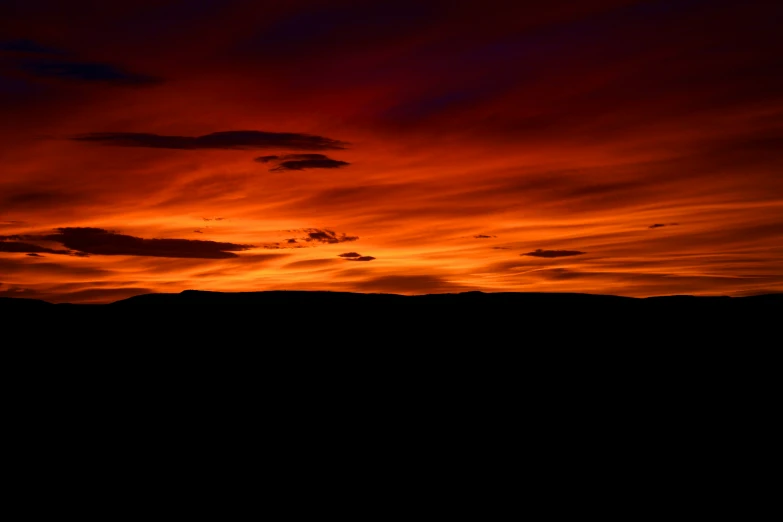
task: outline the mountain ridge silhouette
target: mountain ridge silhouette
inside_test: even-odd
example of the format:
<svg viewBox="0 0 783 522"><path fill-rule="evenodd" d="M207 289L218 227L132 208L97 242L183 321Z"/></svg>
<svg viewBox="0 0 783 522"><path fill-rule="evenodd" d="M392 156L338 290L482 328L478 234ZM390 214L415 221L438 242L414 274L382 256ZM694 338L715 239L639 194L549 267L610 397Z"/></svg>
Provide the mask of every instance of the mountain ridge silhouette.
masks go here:
<svg viewBox="0 0 783 522"><path fill-rule="evenodd" d="M576 292L495 292L473 291L445 293L417 294L413 295L378 292L359 292L316 290L277 290L226 292L188 289L180 292L165 293L151 292L104 303L77 303L65 302L55 303L45 299L22 297L0 297L0 306L78 306L99 307L171 304L232 304L265 303L276 301L321 302L328 300L346 302L350 300L366 304L372 301L376 303L403 302L410 304L426 302L430 303L471 304L481 301L485 304L493 304L489 301L508 303L513 299L520 303L546 302L591 304L612 302L617 303L690 303L696 305L710 303L765 302L783 304L783 293L765 293L746 296L675 294L642 297Z"/></svg>
<svg viewBox="0 0 783 522"><path fill-rule="evenodd" d="M352 302L366 304L385 304L389 303L426 304L507 304L511 302L530 304L554 303L564 305L577 304L620 303L691 304L697 306L708 304L746 303L783 305L783 293L765 293L746 296L676 294L642 297L634 297L618 295L575 292L496 292L470 291L453 293L407 294L336 291L322 290L277 290L226 292L188 289L180 292L164 293L151 292L104 303L78 303L64 302L56 303L43 299L23 297L0 297L0 305L6 308L11 306L102 307L185 304L201 304L241 305L279 302L322 303L330 300L342 303Z"/></svg>
<svg viewBox="0 0 783 522"><path fill-rule="evenodd" d="M188 290L177 293L148 293L103 304L54 303L30 298L0 298L0 319L4 324L6 355L40 361L43 352L52 372L77 364L103 372L128 372L127 368L141 368L142 373L158 367L178 376L189 367L193 379L204 378L230 383L232 374L243 375L244 383L256 382L252 372L270 373L282 368L291 375L305 371L319 382L328 382L331 376L359 372L370 387L373 375L382 374L391 380L394 372L429 371L436 382L447 371L452 379L491 384L493 373L508 381L533 377L538 368L546 364L550 373L562 367L582 383L611 371L622 372L629 382L638 374L669 373L678 368L696 375L710 367L730 368L740 360L751 362L772 353L783 309L783 292L740 297L676 295L640 298L605 294L516 292L472 292L414 295L294 290L247 292L220 292ZM219 375L209 369L217 363L222 369Z"/></svg>

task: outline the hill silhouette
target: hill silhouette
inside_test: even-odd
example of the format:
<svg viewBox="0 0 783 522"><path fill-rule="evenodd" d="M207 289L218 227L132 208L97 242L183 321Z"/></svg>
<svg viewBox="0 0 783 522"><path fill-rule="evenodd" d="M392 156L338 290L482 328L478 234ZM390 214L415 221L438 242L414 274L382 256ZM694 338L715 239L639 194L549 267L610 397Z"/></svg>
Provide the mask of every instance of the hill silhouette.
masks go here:
<svg viewBox="0 0 783 522"><path fill-rule="evenodd" d="M296 404L295 409L331 400L373 409L377 402L400 399L421 415L430 415L447 396L453 409L464 403L512 416L521 405L548 404L552 415L581 401L586 412L600 403L621 405L627 411L664 396L673 408L682 410L677 394L696 398L720 389L752 390L771 381L766 374L778 367L771 363L779 333L783 294L731 297L671 296L644 298L572 293L484 293L434 294L414 296L313 291L213 292L191 290L173 294L145 294L105 304L55 304L36 299L0 298L1 344L6 367L20 376L24 390L36 381L52 400L59 392L79 389L87 402L99 400L108 389L114 397L145 397L152 410L160 409L155 397L188 397L206 404L217 394L222 404L241 404L252 417L256 403Z"/></svg>
<svg viewBox="0 0 783 522"><path fill-rule="evenodd" d="M598 342L625 339L629 343L640 343L653 337L674 342L688 338L696 342L711 336L719 340L729 334L748 335L775 324L783 309L783 293L742 297L677 295L642 298L583 293L473 292L446 294L407 295L320 291L219 292L187 290L179 293L155 293L139 295L105 304L69 304L22 298L0 298L0 311L10 324L16 319L37 321L41 324L67 324L66 328L81 328L83 340L91 332L103 329L114 329L101 334L106 339L146 335L149 340L165 338L193 342L206 342L209 337L239 342L243 340L284 339L292 342L335 343L365 342L375 344L390 339L406 342L484 343L489 342L517 343L536 338L548 343Z"/></svg>
<svg viewBox="0 0 783 522"><path fill-rule="evenodd" d="M562 307L574 309L586 307L617 308L652 311L669 309L699 311L704 309L734 311L753 309L759 311L783 304L783 292L740 297L714 296L673 295L641 298L604 294L557 292L484 292L478 291L416 295L407 295L388 293L364 293L352 292L284 290L245 292L226 292L186 290L179 293L147 293L103 304L52 303L41 299L0 297L0 307L5 311L20 309L60 309L78 307L86 310L111 309L139 310L166 307L200 307L212 309L289 306L332 306L393 307L400 310L425 306L441 306L477 312L496 307L519 306L532 310L538 307ZM265 311L274 311L273 307Z"/></svg>

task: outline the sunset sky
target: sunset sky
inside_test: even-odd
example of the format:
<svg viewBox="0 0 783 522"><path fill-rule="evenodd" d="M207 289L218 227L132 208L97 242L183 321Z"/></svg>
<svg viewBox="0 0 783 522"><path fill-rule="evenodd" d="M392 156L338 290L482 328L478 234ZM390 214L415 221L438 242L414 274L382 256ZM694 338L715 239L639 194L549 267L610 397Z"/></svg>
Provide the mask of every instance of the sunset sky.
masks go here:
<svg viewBox="0 0 783 522"><path fill-rule="evenodd" d="M149 292L299 290L327 290L415 294L465 292L580 292L640 297L676 294L743 296L783 290L783 2L705 0L389 1L209 0L151 1L0 0L0 296L41 298L52 302L103 303Z"/></svg>

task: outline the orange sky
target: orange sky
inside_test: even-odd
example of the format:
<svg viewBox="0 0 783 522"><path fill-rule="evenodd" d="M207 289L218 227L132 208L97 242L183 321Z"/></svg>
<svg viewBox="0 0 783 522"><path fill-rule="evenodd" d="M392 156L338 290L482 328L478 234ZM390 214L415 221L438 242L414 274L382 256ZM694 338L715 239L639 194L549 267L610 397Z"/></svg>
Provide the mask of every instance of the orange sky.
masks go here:
<svg viewBox="0 0 783 522"><path fill-rule="evenodd" d="M678 294L743 295L783 291L783 79L779 29L783 9L773 2L679 1L428 2L199 1L65 2L27 0L3 2L0 30L0 296L36 297L53 302L108 302L141 293L185 291L328 290L414 294L470 291L563 291L639 296Z"/></svg>

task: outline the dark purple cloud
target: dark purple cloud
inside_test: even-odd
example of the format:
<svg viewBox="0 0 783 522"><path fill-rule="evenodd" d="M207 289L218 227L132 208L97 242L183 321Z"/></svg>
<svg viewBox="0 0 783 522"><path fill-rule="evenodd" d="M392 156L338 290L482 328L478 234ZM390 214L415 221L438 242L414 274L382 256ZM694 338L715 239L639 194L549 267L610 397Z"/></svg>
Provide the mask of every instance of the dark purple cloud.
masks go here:
<svg viewBox="0 0 783 522"><path fill-rule="evenodd" d="M0 252L15 253L22 253L35 254L40 253L63 254L69 254L69 250L58 250L44 247L35 244L22 241L9 241L4 238L13 239L20 238L23 236L0 236Z"/></svg>
<svg viewBox="0 0 783 522"><path fill-rule="evenodd" d="M345 233L339 234L331 230L325 229L305 229L304 231L307 235L303 239L307 242L318 242L332 244L358 240L358 236L347 236Z"/></svg>
<svg viewBox="0 0 783 522"><path fill-rule="evenodd" d="M248 150L270 148L278 148L314 150L345 149L348 143L316 135L297 133L284 133L249 130L237 130L216 132L200 136L161 135L149 133L121 132L104 132L90 133L73 136L71 140L93 143L126 147L139 147L190 150L203 149L227 149Z"/></svg>
<svg viewBox="0 0 783 522"><path fill-rule="evenodd" d="M234 252L248 250L255 246L222 242L182 239L145 239L93 227L68 227L56 229L57 233L45 235L0 236L0 238L20 238L26 241L51 241L60 243L75 252L48 249L34 244L15 242L0 242L0 252L4 246L10 251L59 253L84 256L91 255L122 255L181 258L219 259L239 257Z"/></svg>
<svg viewBox="0 0 783 522"><path fill-rule="evenodd" d="M317 154L314 153L310 154L297 154L275 155L260 156L255 159L256 162L266 163L274 161L299 160L319 160L328 159L327 155L321 154Z"/></svg>
<svg viewBox="0 0 783 522"><path fill-rule="evenodd" d="M551 250L535 249L537 250L519 255L538 257L545 258L553 258L575 256L585 254L586 252L579 251L573 250Z"/></svg>
<svg viewBox="0 0 783 522"><path fill-rule="evenodd" d="M269 170L276 171L296 171L308 169L331 169L338 168L349 165L349 163L344 161L329 159L324 160L310 160L288 161L281 162L274 168Z"/></svg>
<svg viewBox="0 0 783 522"><path fill-rule="evenodd" d="M7 210L26 210L44 208L49 208L55 205L59 205L66 201L72 203L80 201L84 199L83 195L58 190L40 189L26 190L19 187L6 187L0 195L0 208Z"/></svg>
<svg viewBox="0 0 783 522"><path fill-rule="evenodd" d="M678 223L674 223L664 224L657 223L647 227L651 229L659 228L667 226L674 226L678 225Z"/></svg>
<svg viewBox="0 0 783 522"><path fill-rule="evenodd" d="M27 39L16 39L12 40L8 40L0 41L0 51L25 53L42 54L53 54L51 55L63 54L63 51L58 50L41 44L42 43Z"/></svg>
<svg viewBox="0 0 783 522"><path fill-rule="evenodd" d="M21 63L21 70L38 77L53 78L84 82L98 82L108 84L135 86L147 86L163 83L161 78L129 72L110 64L102 63L29 60Z"/></svg>
<svg viewBox="0 0 783 522"><path fill-rule="evenodd" d="M363 256L356 252L349 252L347 253L339 254L338 257L341 257L349 261L371 261L377 258L370 256Z"/></svg>
<svg viewBox="0 0 783 522"><path fill-rule="evenodd" d="M332 159L322 154L289 154L280 156L274 155L257 157L255 161L262 163L268 163L273 162L277 165L269 171L301 170L317 168L326 169L338 168L349 165L350 163L343 161Z"/></svg>

